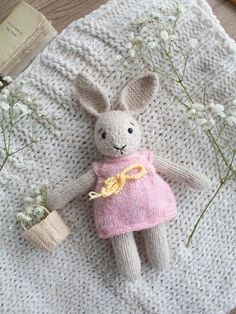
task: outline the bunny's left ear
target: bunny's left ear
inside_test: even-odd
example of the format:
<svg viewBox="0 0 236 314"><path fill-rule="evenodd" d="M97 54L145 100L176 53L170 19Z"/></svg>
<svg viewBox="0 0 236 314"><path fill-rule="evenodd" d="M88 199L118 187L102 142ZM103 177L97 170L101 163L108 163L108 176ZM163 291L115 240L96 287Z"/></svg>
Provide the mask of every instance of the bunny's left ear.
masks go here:
<svg viewBox="0 0 236 314"><path fill-rule="evenodd" d="M82 107L88 112L92 115L98 117L101 113L106 112L110 110L110 104L106 93L101 86L92 79L81 73L77 77L76 81L76 85L78 92L78 98Z"/></svg>
<svg viewBox="0 0 236 314"><path fill-rule="evenodd" d="M157 75L153 73L149 73L144 75L130 81L125 87L122 91L119 100L119 108L126 111L130 112L141 112L144 108L152 99L159 86L159 80Z"/></svg>

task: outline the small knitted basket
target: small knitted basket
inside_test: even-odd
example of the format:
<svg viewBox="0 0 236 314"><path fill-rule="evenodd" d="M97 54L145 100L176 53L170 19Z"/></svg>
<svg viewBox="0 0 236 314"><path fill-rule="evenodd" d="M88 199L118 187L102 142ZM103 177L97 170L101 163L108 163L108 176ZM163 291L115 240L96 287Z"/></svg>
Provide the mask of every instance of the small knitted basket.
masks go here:
<svg viewBox="0 0 236 314"><path fill-rule="evenodd" d="M22 224L25 231L23 237L33 244L36 247L42 250L47 251L51 251L64 241L67 236L69 235L70 231L60 216L55 210L50 213L45 209L48 213L48 216L39 223L28 229Z"/></svg>

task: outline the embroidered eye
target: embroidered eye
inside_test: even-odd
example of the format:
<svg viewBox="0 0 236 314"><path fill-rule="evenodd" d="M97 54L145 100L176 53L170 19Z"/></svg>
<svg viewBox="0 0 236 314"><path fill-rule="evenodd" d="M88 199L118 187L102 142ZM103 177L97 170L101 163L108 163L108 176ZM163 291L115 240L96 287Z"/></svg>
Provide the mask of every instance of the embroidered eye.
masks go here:
<svg viewBox="0 0 236 314"><path fill-rule="evenodd" d="M106 138L106 132L103 132L101 136L103 140L104 139Z"/></svg>
<svg viewBox="0 0 236 314"><path fill-rule="evenodd" d="M133 133L133 129L132 128L128 128L128 133L132 134Z"/></svg>

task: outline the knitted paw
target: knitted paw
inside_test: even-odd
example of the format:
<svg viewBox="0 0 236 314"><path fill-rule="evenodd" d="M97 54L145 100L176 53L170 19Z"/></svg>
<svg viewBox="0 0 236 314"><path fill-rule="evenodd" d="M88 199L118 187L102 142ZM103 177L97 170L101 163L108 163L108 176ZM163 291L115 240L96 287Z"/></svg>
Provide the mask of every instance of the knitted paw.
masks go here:
<svg viewBox="0 0 236 314"><path fill-rule="evenodd" d="M51 209L52 210L57 210L63 208L68 202L67 195L65 195L65 194L62 187L60 187L52 191L49 191L47 195L47 208Z"/></svg>
<svg viewBox="0 0 236 314"><path fill-rule="evenodd" d="M197 171L191 170L189 170L185 173L184 178L186 183L191 187L195 189L203 189L209 186L210 185L210 181L209 180L204 174L196 172Z"/></svg>
<svg viewBox="0 0 236 314"><path fill-rule="evenodd" d="M49 193L48 191L47 200L47 207L52 210L54 209L58 209L57 206L58 208L57 203L57 194L55 192L51 191Z"/></svg>

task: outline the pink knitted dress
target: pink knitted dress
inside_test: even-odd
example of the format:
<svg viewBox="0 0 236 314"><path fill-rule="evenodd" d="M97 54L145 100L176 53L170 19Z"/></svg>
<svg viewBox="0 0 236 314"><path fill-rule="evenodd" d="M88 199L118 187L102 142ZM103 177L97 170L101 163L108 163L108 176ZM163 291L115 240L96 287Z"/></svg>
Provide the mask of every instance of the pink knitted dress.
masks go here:
<svg viewBox="0 0 236 314"><path fill-rule="evenodd" d="M98 178L95 191L100 192L106 179L116 175L127 167L136 164L140 164L146 168L147 173L140 178L135 180L130 180L126 182L122 190L118 194L114 194L108 197L101 197L94 200L94 208L95 220L98 233L101 238L107 238L132 231L136 231L149 228L169 220L176 216L176 205L175 198L168 184L157 174L153 165L153 155L151 151L141 151L122 157L107 158L101 161L93 162L93 168Z"/></svg>

